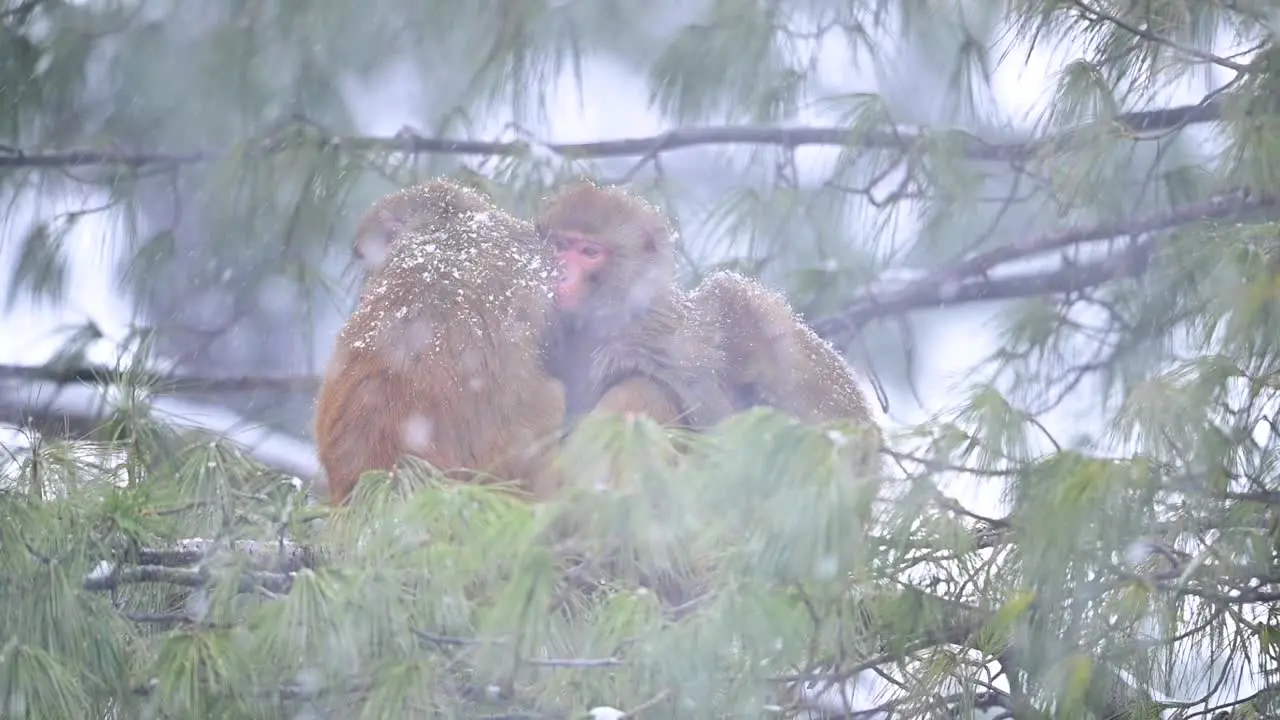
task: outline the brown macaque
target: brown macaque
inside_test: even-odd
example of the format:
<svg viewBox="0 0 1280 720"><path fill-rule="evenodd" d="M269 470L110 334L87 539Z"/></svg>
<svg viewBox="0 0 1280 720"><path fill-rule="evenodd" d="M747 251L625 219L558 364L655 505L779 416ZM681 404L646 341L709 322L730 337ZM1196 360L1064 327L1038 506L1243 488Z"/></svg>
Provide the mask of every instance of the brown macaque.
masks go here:
<svg viewBox="0 0 1280 720"><path fill-rule="evenodd" d="M537 218L538 235L555 248L561 274L555 289L555 326L548 342L549 366L565 387L567 417L572 419L591 411L645 414L660 423L703 428L726 416L733 408L721 379L722 353L704 338L692 308L674 281L674 233L663 215L644 200L616 187L601 187L585 181L566 185L544 201Z"/></svg>
<svg viewBox="0 0 1280 720"><path fill-rule="evenodd" d="M577 182L560 189L544 201L536 222L539 235L555 248L560 270L548 352L550 369L565 384L567 417L598 412L645 414L660 423L706 430L735 412L766 404L807 422L843 419L865 422L879 440L858 384L838 354L798 320L783 297L744 277L727 273L715 274L693 293L684 293L675 283L674 233L665 216L653 206L619 188ZM667 602L680 605L695 595L703 570L693 570L694 581L652 576L644 581ZM853 462L862 470L874 453L855 453Z"/></svg>
<svg viewBox="0 0 1280 720"><path fill-rule="evenodd" d="M545 202L537 220L538 232L555 247L562 274L555 290L558 346L551 351L553 371L566 385L568 415L573 416L594 409L643 412L664 423L684 412L692 415L691 427L706 427L732 413L758 406L774 407L802 421L872 420L865 398L845 360L796 316L786 299L754 280L727 271L713 274L688 295L674 288L673 235L665 216L648 203L619 189L579 182L558 191Z"/></svg>
<svg viewBox="0 0 1280 720"><path fill-rule="evenodd" d="M754 280L733 272L721 271L709 275L690 296L690 300L704 315L709 331L726 357L725 377L733 392L735 409L742 410L756 406L777 408L804 422L821 422L840 419L865 420L871 417L866 399L849 366L835 349L803 323L783 296Z"/></svg>
<svg viewBox="0 0 1280 720"><path fill-rule="evenodd" d="M421 190L429 186L422 185L396 191L382 197L371 206L357 224L353 249L353 255L366 272L366 281L385 266L394 243L398 239L416 231L428 230L437 218L424 204Z"/></svg>
<svg viewBox="0 0 1280 720"><path fill-rule="evenodd" d="M506 214L479 193L448 181L437 180L391 193L374 203L359 225L355 251L370 270L357 308L340 333L316 403L315 434L319 456L328 478L330 505L342 505L365 470L389 470L407 453L467 481L476 481L473 472L489 474L499 480L516 481L537 500L547 497L557 486L552 454L564 419L564 390L542 365L541 342L551 317L554 257L536 238L531 224Z"/></svg>
<svg viewBox="0 0 1280 720"><path fill-rule="evenodd" d="M786 298L755 280L732 272L720 271L707 276L689 298L700 311L708 333L725 356L724 378L731 391L736 412L759 406L775 408L807 424L844 420L856 422L865 429L864 454L859 455L858 465L873 474L879 465L878 451L884 439L851 368L834 348L815 333L794 312Z"/></svg>

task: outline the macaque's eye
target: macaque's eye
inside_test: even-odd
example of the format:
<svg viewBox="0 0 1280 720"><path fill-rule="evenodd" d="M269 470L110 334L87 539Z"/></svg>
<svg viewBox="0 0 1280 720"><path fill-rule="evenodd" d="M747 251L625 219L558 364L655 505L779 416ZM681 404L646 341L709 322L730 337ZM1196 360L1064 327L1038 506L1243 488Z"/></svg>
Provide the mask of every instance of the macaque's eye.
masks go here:
<svg viewBox="0 0 1280 720"><path fill-rule="evenodd" d="M583 246L581 253L585 257L594 259L600 255L601 251L597 246L588 244Z"/></svg>

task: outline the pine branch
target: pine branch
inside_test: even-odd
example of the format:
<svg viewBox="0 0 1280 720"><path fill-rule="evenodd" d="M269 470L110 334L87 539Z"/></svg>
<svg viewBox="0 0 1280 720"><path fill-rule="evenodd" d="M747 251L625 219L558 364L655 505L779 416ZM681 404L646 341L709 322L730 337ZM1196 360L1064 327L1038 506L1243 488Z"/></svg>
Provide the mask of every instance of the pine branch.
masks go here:
<svg viewBox="0 0 1280 720"><path fill-rule="evenodd" d="M152 413L160 420L174 426L203 432L235 444L244 452L263 464L284 474L305 480L313 479L320 472L318 459L313 444L281 432L255 425L242 416L221 407L174 398L156 397L151 400ZM89 436L110 417L111 408L99 387L76 384L56 384L35 380L7 379L0 377L0 425L32 429L44 435L82 437ZM91 377L93 369L85 369Z"/></svg>
<svg viewBox="0 0 1280 720"><path fill-rule="evenodd" d="M876 667L900 661L927 648L947 644L974 648L993 615L989 612L912 588L901 591L897 602L912 607L919 623L908 640L899 647L848 667L835 668L836 672L807 672L773 677L786 685L803 705L838 713L844 711L833 694L840 699L851 694L852 687L857 681L857 673L872 671ZM1151 695L1128 682L1104 659L1098 657L1087 648L1079 647L1070 650L1095 657L1096 661L1086 702L1095 716L1125 720L1142 717L1138 708L1154 704ZM1014 671L1028 667L1015 643L1010 642L997 654L1006 670ZM905 638L889 628L884 634L900 642ZM991 637L982 652L991 652Z"/></svg>
<svg viewBox="0 0 1280 720"><path fill-rule="evenodd" d="M1071 0L1072 4L1088 17L1109 23L1140 39L1172 49L1188 57L1222 67L1240 73L1244 73L1250 70L1249 66L1181 43L1131 23L1117 16L1091 6L1081 0Z"/></svg>
<svg viewBox="0 0 1280 720"><path fill-rule="evenodd" d="M314 393L319 389L320 379L314 376L266 377L243 376L239 377L207 377L191 375L178 375L142 372L135 368L117 368L90 365L74 367L42 366L24 366L0 364L0 379L13 379L50 382L60 385L76 383L102 386L132 384L145 386L149 393L170 394L205 392L237 392L263 390L282 392Z"/></svg>
<svg viewBox="0 0 1280 720"><path fill-rule="evenodd" d="M319 139L326 147L361 152L386 152L442 155L523 156L538 148L565 159L654 156L668 151L703 146L732 145L770 145L788 148L807 146L836 146L909 151L931 135L927 130L886 128L858 134L841 127L714 126L681 128L649 137L574 143L541 143L526 141L491 141L442 138L403 133L390 137L354 136L332 136ZM208 162L228 154L229 150L201 150L168 152L83 149L60 151L18 150L0 149L0 168L62 168L98 166L151 167L174 167ZM1193 124L1220 121L1222 108L1217 101L1150 111L1127 112L1111 119L1121 132L1134 133L1174 130ZM958 152L970 159L1007 162L1028 160L1037 155L1070 145L1085 128L1075 128L1030 142L989 143L968 133ZM263 155L279 152L289 146L278 139L264 139L247 151ZM308 130L315 130L315 124L307 124Z"/></svg>
<svg viewBox="0 0 1280 720"><path fill-rule="evenodd" d="M1112 281L1140 275L1147 268L1156 240L1150 234L1201 221L1236 217L1274 206L1277 200L1271 197L1248 199L1237 193L1227 193L1203 203L1193 204L1165 213L1082 228L1074 228L984 252L921 278L915 279L896 289L869 292L836 314L817 320L813 325L816 332L827 337L856 330L869 321L925 308L938 308L963 303L1061 294L1088 289ZM1052 270L991 277L1000 265L1096 241L1141 235L1149 236L1100 260L1086 263L1065 263Z"/></svg>
<svg viewBox="0 0 1280 720"><path fill-rule="evenodd" d="M991 618L991 613L917 589L895 590L895 602L915 606L917 623L904 638L895 622L873 634L896 639L892 646L884 646L881 653L853 664L771 676L771 680L786 688L796 706L836 711L857 682L859 674L902 660L939 645L971 647ZM274 567L276 571L250 570L235 577L238 592L265 591L276 594L288 594L293 572L313 561L307 549L285 542L284 553L277 543L235 542L232 547L199 538L179 540L170 548L140 550L139 557L150 564L120 568L105 562L82 581L85 590L97 592L113 590L127 584L160 582L190 588L205 588L217 576L205 569L174 568L169 565L198 563L218 553L234 553L249 557L257 568ZM1152 703L1150 696L1123 680L1104 662L1095 669L1089 701L1092 709L1109 717L1130 718L1132 702ZM589 671L627 666L628 660L621 655L601 657L524 657L519 661L527 665ZM510 643L508 636L489 639L451 636L414 628L413 633L426 647L456 647ZM125 617L140 624L172 626L195 622L186 612L126 612ZM999 654L1005 667L1016 669L1021 659L1011 645ZM906 697L886 701L884 708L898 707L911 700ZM1009 708L1005 701L992 703Z"/></svg>

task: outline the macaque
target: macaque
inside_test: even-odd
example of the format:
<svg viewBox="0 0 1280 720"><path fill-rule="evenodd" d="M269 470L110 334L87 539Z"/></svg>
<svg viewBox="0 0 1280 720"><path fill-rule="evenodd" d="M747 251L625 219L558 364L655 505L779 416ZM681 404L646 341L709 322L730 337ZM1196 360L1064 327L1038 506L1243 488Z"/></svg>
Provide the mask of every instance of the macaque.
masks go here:
<svg viewBox="0 0 1280 720"><path fill-rule="evenodd" d="M555 248L560 274L554 293L555 321L547 349L551 371L565 384L566 414L571 419L591 411L645 414L660 423L705 428L733 410L727 390L721 380L723 353L706 340L685 295L674 284L673 233L664 216L640 198L615 187L599 187L587 181L562 188L544 201L537 218L538 235Z"/></svg>
<svg viewBox="0 0 1280 720"><path fill-rule="evenodd" d="M725 374L733 393L735 409L741 410L756 406L777 408L804 422L821 422L839 419L870 419L870 412L865 397L848 365L836 350L800 320L784 297L754 280L733 272L721 271L709 275L690 296L690 300L704 315L709 331L726 357Z"/></svg>
<svg viewBox="0 0 1280 720"><path fill-rule="evenodd" d="M421 185L391 193L382 197L371 206L357 224L352 252L355 258L365 271L367 280L376 274L386 263L395 240L418 231L429 230L439 219L437 213L430 212L424 204L422 190L431 185ZM463 192L473 192L464 188Z"/></svg>
<svg viewBox="0 0 1280 720"><path fill-rule="evenodd" d="M645 412L662 423L693 408L697 427L705 427L734 412L761 405L776 408L806 423L843 419L871 420L865 397L843 358L798 319L784 297L741 275L721 271L709 277L690 295L675 289L673 235L667 220L656 208L618 188L580 182L554 193L544 204L537 222L539 233L554 245L562 272L554 294L560 347L552 352L554 372L565 382L569 415L595 410Z"/></svg>
<svg viewBox="0 0 1280 720"><path fill-rule="evenodd" d="M655 207L621 189L580 182L559 189L543 202L536 221L538 234L554 247L561 272L555 290L553 331L549 339L549 366L565 385L567 418L598 412L643 414L660 423L705 431L734 413L764 404L806 422L847 419L867 426L877 445L880 439L856 380L839 355L796 317L786 300L740 275L716 273L692 293L684 293L675 282L674 232L665 216ZM649 577L650 587L669 603L682 604L692 596L685 580ZM858 475L873 475L879 459L871 446L850 456Z"/></svg>
<svg viewBox="0 0 1280 720"><path fill-rule="evenodd" d="M344 504L363 471L391 469L404 454L413 455L464 480L475 480L470 470L517 482L536 499L544 499L556 485L551 455L564 419L564 390L542 365L541 342L552 309L553 257L537 239L530 224L504 213L479 193L442 179L392 193L375 202L360 223L354 250L370 270L357 309L341 331L317 400L315 430L319 456L328 478L330 505Z"/></svg>
<svg viewBox="0 0 1280 720"><path fill-rule="evenodd" d="M879 465L878 452L883 441L879 426L874 421L866 399L852 371L840 354L798 318L785 298L757 281L736 273L721 271L707 276L689 298L703 315L706 329L725 356L724 374L737 412L759 406L775 408L805 423L818 423L842 420L853 421L863 427L863 451L856 462L867 473L874 475Z"/></svg>

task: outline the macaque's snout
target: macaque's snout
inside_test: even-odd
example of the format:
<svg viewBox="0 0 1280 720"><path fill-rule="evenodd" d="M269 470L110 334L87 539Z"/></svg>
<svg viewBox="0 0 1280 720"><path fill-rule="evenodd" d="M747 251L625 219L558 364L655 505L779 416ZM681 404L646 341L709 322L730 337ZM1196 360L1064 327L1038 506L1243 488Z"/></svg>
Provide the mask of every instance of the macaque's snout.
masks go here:
<svg viewBox="0 0 1280 720"><path fill-rule="evenodd" d="M561 263L557 277L555 288L555 299L557 307L561 310L566 310L570 311L578 309L582 302L585 288L585 275L582 269L571 263Z"/></svg>

